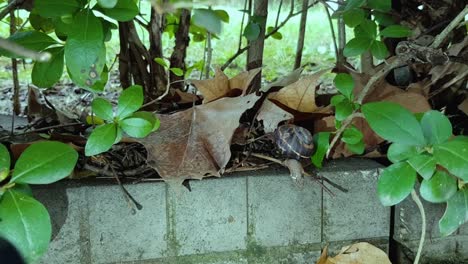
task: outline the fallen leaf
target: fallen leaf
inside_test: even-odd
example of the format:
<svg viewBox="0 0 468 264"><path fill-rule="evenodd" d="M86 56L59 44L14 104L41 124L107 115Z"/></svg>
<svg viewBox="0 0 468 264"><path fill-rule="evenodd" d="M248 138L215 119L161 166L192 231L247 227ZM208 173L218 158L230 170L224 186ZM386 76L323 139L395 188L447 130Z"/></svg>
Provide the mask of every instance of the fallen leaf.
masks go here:
<svg viewBox="0 0 468 264"><path fill-rule="evenodd" d="M291 84L283 88L277 92L272 93L267 97L270 99L278 102L292 109L300 112L311 113L315 112L318 108L315 102L315 95L316 87L318 84L319 78L326 72L330 69L326 69L315 73Z"/></svg>
<svg viewBox="0 0 468 264"><path fill-rule="evenodd" d="M267 98L263 103L261 107L258 112L257 121L263 121L264 131L268 133L274 132L280 122L292 119L294 116L288 112L282 109L269 100Z"/></svg>
<svg viewBox="0 0 468 264"><path fill-rule="evenodd" d="M338 255L334 257L329 257L325 259L327 261L317 262L317 264L377 264L391 264L389 259L385 252L378 248L368 243L364 242L360 242L352 245L343 247ZM324 258L321 257L319 260Z"/></svg>
<svg viewBox="0 0 468 264"><path fill-rule="evenodd" d="M301 74L304 69L303 67L300 67L291 72L285 76L276 81L269 84L261 88L260 91L264 92L268 92L271 88L276 87L284 87L289 85L299 80Z"/></svg>
<svg viewBox="0 0 468 264"><path fill-rule="evenodd" d="M320 257L317 261L316 264L327 264L328 254L328 245L326 245L323 250Z"/></svg>
<svg viewBox="0 0 468 264"><path fill-rule="evenodd" d="M239 89L243 92L242 93L241 95L245 95L247 89L252 81L258 74L261 70L263 68L259 67L251 70L242 72L237 75L231 79L229 79L229 89L231 90L235 89Z"/></svg>
<svg viewBox="0 0 468 264"><path fill-rule="evenodd" d="M191 103L198 101L201 98L196 95L196 94L184 92L177 89L175 89L174 94L174 96L179 97L173 101L180 104Z"/></svg>
<svg viewBox="0 0 468 264"><path fill-rule="evenodd" d="M463 102L458 105L458 109L464 113L466 114L464 115L468 115L468 98L466 98Z"/></svg>
<svg viewBox="0 0 468 264"><path fill-rule="evenodd" d="M215 76L213 79L201 80L191 80L191 83L201 92L204 97L203 102L205 104L209 102L213 101L222 97L229 92L229 80L222 70L218 68L215 72Z"/></svg>
<svg viewBox="0 0 468 264"><path fill-rule="evenodd" d="M415 93L407 92L402 92L397 94L396 94L383 98L382 101L394 102L395 103L399 104L414 113L422 113L431 110L431 107L427 99L423 95Z"/></svg>
<svg viewBox="0 0 468 264"><path fill-rule="evenodd" d="M252 108L260 96L251 94L243 97L223 98L204 105L199 105L183 111L168 115L158 115L161 125L158 131L139 141L147 149L148 155L147 159L148 165L155 169L165 181L179 185L186 179L201 179L208 176L220 176L228 162L231 156L230 146L233 133L239 125L239 120L241 116L247 109Z"/></svg>

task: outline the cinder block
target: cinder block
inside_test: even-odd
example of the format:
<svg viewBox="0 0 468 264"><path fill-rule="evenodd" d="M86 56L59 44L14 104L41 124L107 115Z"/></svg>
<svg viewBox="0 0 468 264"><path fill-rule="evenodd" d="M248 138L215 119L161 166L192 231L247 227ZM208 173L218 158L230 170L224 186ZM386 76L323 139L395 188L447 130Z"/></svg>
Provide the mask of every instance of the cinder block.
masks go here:
<svg viewBox="0 0 468 264"><path fill-rule="evenodd" d="M88 200L89 208L89 238L91 249L91 263L104 263L150 259L163 257L167 249L167 245L165 240L167 231L166 210L165 198L166 196L166 187L164 183L150 184L125 185L130 194L143 206L142 210L137 211L136 214L132 215L129 207L123 196L122 192L117 185L109 186L92 186L87 189L86 196Z"/></svg>
<svg viewBox="0 0 468 264"><path fill-rule="evenodd" d="M331 187L335 195L334 197L325 192L323 198L323 230L324 234L323 238L324 242L328 242L346 240L354 240L378 238L388 237L390 232L390 207L383 207L378 199L376 189L377 189L378 169L379 165L376 163L364 170L351 169L354 163L359 168L359 160L352 160L341 162L350 168L346 171L340 170L335 171L330 169L319 173L333 182L347 189L347 194Z"/></svg>
<svg viewBox="0 0 468 264"><path fill-rule="evenodd" d="M260 176L248 176L249 226L253 241L261 246L287 246L293 244L303 244L320 243L321 239L321 187L307 178L305 185L301 190L295 186L287 171L283 170L279 173L268 170L262 172Z"/></svg>
<svg viewBox="0 0 468 264"><path fill-rule="evenodd" d="M192 191L190 192L184 188L177 193L169 189L169 206L173 207L175 211L174 215L176 243L180 246L178 254L182 255L199 254L246 249L247 222L246 181L246 177L227 177L223 179L207 179L200 181L190 181Z"/></svg>

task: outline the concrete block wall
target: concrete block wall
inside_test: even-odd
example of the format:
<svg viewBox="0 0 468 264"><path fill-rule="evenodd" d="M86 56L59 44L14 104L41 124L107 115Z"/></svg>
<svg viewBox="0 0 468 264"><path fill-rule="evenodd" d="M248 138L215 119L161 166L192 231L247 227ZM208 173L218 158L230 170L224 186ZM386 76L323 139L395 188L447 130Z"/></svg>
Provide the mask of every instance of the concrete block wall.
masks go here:
<svg viewBox="0 0 468 264"><path fill-rule="evenodd" d="M343 246L358 241L367 241L388 250L390 226L390 208L381 206L376 196L376 186L379 164L366 160L348 160L331 163L320 171L321 175L348 189L348 193L342 193L335 189L333 197L323 191L318 184L309 179L303 189L298 189L292 182L286 170L268 170L230 175L220 178L191 181L192 193L184 188L176 192L162 182L125 185L128 190L143 207L133 215L117 185L76 182L66 182L35 188L34 194L50 211L53 224L53 240L41 263L53 264L72 263L178 263L228 264L245 263L315 263L324 245L329 244L330 253L335 253Z"/></svg>

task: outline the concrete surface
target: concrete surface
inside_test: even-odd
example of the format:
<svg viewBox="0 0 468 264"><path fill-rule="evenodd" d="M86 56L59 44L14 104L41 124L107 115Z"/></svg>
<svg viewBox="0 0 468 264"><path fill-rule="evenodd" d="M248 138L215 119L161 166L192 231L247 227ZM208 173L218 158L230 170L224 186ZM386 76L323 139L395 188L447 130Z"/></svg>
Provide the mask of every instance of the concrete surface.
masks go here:
<svg viewBox="0 0 468 264"><path fill-rule="evenodd" d="M364 160L349 160L331 163L319 173L347 189L349 193L342 193L332 188L334 197L324 192L318 184L308 179L303 189L296 188L286 171L274 169L228 175L220 179L207 179L200 181L191 181L192 193L185 189L175 190L161 182L126 185L128 190L143 207L133 215L118 185L67 181L49 186L40 186L34 190L36 197L44 203L51 213L54 235L48 252L40 263L61 263L178 263L228 264L247 263L290 264L315 263L324 245L328 244L332 254L345 245L358 241L368 241L387 250L390 231L390 208L381 206L376 198L376 185L379 164Z"/></svg>

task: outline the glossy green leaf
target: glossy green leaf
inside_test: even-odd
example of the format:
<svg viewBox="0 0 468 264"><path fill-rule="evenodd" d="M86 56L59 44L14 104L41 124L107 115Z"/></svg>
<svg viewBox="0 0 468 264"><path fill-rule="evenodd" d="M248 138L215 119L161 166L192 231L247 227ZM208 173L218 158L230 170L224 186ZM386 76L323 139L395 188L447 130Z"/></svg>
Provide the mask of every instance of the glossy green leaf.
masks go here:
<svg viewBox="0 0 468 264"><path fill-rule="evenodd" d="M416 146L412 145L396 143L392 143L389 148L387 152L387 157L391 162L396 163L402 161L404 161L418 154L418 149Z"/></svg>
<svg viewBox="0 0 468 264"><path fill-rule="evenodd" d="M359 7L360 7L367 1L365 0L348 0L347 2L346 0L346 5L344 9L346 11Z"/></svg>
<svg viewBox="0 0 468 264"><path fill-rule="evenodd" d="M20 252L23 257L30 263L37 262L47 250L51 236L51 224L49 215L45 207L39 202L32 197L20 191L9 189L5 193L0 201L0 236L11 242Z"/></svg>
<svg viewBox="0 0 468 264"><path fill-rule="evenodd" d="M96 92L100 92L105 90L104 89L109 79L109 70L106 64L104 67L100 76L100 79L95 82L90 88L89 90Z"/></svg>
<svg viewBox="0 0 468 264"><path fill-rule="evenodd" d="M352 101L353 97L353 91L355 84L353 79L351 75L346 73L340 73L335 76L334 81L335 86L341 94L343 94L348 100Z"/></svg>
<svg viewBox="0 0 468 264"><path fill-rule="evenodd" d="M360 155L364 153L365 149L365 143L361 139L358 143L352 144L346 143L345 145L349 151L350 151L356 154Z"/></svg>
<svg viewBox="0 0 468 264"><path fill-rule="evenodd" d="M29 14L29 21L31 25L35 30L44 32L45 34L50 33L54 31L55 26L52 19L43 17L40 14L34 13L34 11Z"/></svg>
<svg viewBox="0 0 468 264"><path fill-rule="evenodd" d="M137 3L133 0L118 0L118 1L114 7L110 8L106 8L98 9L101 11L107 16L112 18L118 21L123 22L130 21L135 18L138 14L139 13L139 9Z"/></svg>
<svg viewBox="0 0 468 264"><path fill-rule="evenodd" d="M343 19L346 25L352 28L358 26L365 18L365 13L362 9L356 8L343 13Z"/></svg>
<svg viewBox="0 0 468 264"><path fill-rule="evenodd" d="M420 189L420 193L423 198L428 201L434 203L439 203L444 202L450 199L457 191L457 180L453 177L443 171L437 170L432 178L428 180L424 179L421 184Z"/></svg>
<svg viewBox="0 0 468 264"><path fill-rule="evenodd" d="M375 11L373 11L372 14L374 17L376 22L381 26L387 26L395 24L395 22L394 18L390 15L386 13Z"/></svg>
<svg viewBox="0 0 468 264"><path fill-rule="evenodd" d="M34 0L34 6L35 10L42 16L48 18L58 18L66 15L70 15L74 13L80 9L81 5L78 0Z"/></svg>
<svg viewBox="0 0 468 264"><path fill-rule="evenodd" d="M123 131L121 127L119 126L117 126L116 135L116 139L115 137L114 144L115 144L119 143L122 139L123 137Z"/></svg>
<svg viewBox="0 0 468 264"><path fill-rule="evenodd" d="M194 9L194 12L192 18L192 22L196 25L205 29L210 32L218 35L221 33L222 25L222 19L218 16L216 12L210 9Z"/></svg>
<svg viewBox="0 0 468 264"><path fill-rule="evenodd" d="M404 26L398 25L391 25L387 27L380 32L380 35L384 37L396 38L400 38L407 37L412 35L412 30Z"/></svg>
<svg viewBox="0 0 468 264"><path fill-rule="evenodd" d="M409 195L413 189L414 185L416 181L416 172L407 162L402 162L393 164L383 170L378 180L378 184L377 188L378 196L381 202L385 206L391 206L399 203L405 199Z"/></svg>
<svg viewBox="0 0 468 264"><path fill-rule="evenodd" d="M375 40L375 39L377 35L377 26L375 22L371 20L367 19L365 19L357 26L355 32L355 36L361 38L366 38L370 39ZM356 35L356 32L360 32L358 33Z"/></svg>
<svg viewBox="0 0 468 264"><path fill-rule="evenodd" d="M214 10L215 13L223 22L228 23L229 23L230 19L228 12L227 12L224 10Z"/></svg>
<svg viewBox="0 0 468 264"><path fill-rule="evenodd" d="M52 86L59 81L63 73L64 65L64 47L55 47L57 48L52 48L45 50L51 54L52 58L47 62L35 62L31 73L32 83L38 87L43 88L48 88Z"/></svg>
<svg viewBox="0 0 468 264"><path fill-rule="evenodd" d="M468 137L460 137L450 141L440 144L434 146L434 156L437 163L441 165L445 168L451 173L460 178L466 182L468 182Z"/></svg>
<svg viewBox="0 0 468 264"><path fill-rule="evenodd" d="M132 114L132 117L142 118L147 120L148 121L152 124L152 131L156 131L160 126L160 121L155 115L150 112L143 111L139 111Z"/></svg>
<svg viewBox="0 0 468 264"><path fill-rule="evenodd" d="M372 55L376 58L382 60L386 58L389 54L388 50L384 43L381 41L380 41L377 40L373 41L370 48L371 52Z"/></svg>
<svg viewBox="0 0 468 264"><path fill-rule="evenodd" d="M322 168L322 166L323 160L329 147L330 134L332 134L329 132L320 132L316 134L315 134L313 138L316 149L315 153L311 156L311 161L314 166L318 168Z"/></svg>
<svg viewBox="0 0 468 264"><path fill-rule="evenodd" d="M118 1L119 0L97 0L97 2L101 7L106 8L114 8L116 5Z"/></svg>
<svg viewBox="0 0 468 264"><path fill-rule="evenodd" d="M45 141L31 144L22 154L16 162L11 182L33 184L50 184L66 177L72 172L76 164L78 157L78 153L73 148L66 144L60 142L50 141Z"/></svg>
<svg viewBox="0 0 468 264"><path fill-rule="evenodd" d="M347 42L343 51L343 55L346 57L351 57L358 56L362 54L369 49L369 48L372 43L373 39L366 38L360 37L356 37Z"/></svg>
<svg viewBox="0 0 468 264"><path fill-rule="evenodd" d="M392 8L391 4L391 0L368 0L368 2L367 4L369 8L374 9L381 11L387 12L391 10Z"/></svg>
<svg viewBox="0 0 468 264"><path fill-rule="evenodd" d="M0 142L0 182L4 180L9 174L10 170L10 156L9 152L6 147L2 144Z"/></svg>
<svg viewBox="0 0 468 264"><path fill-rule="evenodd" d="M146 136L153 131L153 124L149 121L147 119L135 117L129 117L124 119L120 122L120 126L126 134L127 132L127 134L132 137L139 138L147 137Z"/></svg>
<svg viewBox="0 0 468 264"><path fill-rule="evenodd" d="M85 156L91 156L96 155L107 151L111 148L114 143L117 136L117 126L113 123L109 123L111 124L106 124L96 127L92 132L87 141L85 148Z"/></svg>
<svg viewBox="0 0 468 264"><path fill-rule="evenodd" d="M113 111L112 104L107 100L103 98L95 98L92 103L92 109L94 113L98 117L108 121L112 121L114 117L113 115Z"/></svg>
<svg viewBox="0 0 468 264"><path fill-rule="evenodd" d="M433 156L426 154L418 154L408 159L408 163L426 180L429 180L433 175L435 171L436 167L436 162Z"/></svg>
<svg viewBox="0 0 468 264"><path fill-rule="evenodd" d="M165 59L161 58L155 58L154 61L165 68L168 68L169 66L166 61Z"/></svg>
<svg viewBox="0 0 468 264"><path fill-rule="evenodd" d="M31 189L30 185L26 184L15 183L13 190L17 192L21 192L29 196L33 197L32 187Z"/></svg>
<svg viewBox="0 0 468 264"><path fill-rule="evenodd" d="M184 74L183 70L179 68L173 67L175 68L171 68L169 69L174 75L179 76L183 76Z"/></svg>
<svg viewBox="0 0 468 264"><path fill-rule="evenodd" d="M249 22L246 26L244 30L243 35L245 37L250 41L253 41L257 39L260 33L260 27L257 23L251 22Z"/></svg>
<svg viewBox="0 0 468 264"><path fill-rule="evenodd" d="M105 65L106 59L106 50L104 44L103 28L100 19L94 16L92 12L84 11L75 16L72 25L70 26L69 35L65 47L65 59L67 68L71 78L77 85L89 88L92 86L98 81Z"/></svg>
<svg viewBox="0 0 468 264"><path fill-rule="evenodd" d="M421 124L425 138L429 144L439 144L444 142L448 140L452 135L452 126L448 118L443 114L438 111L433 110L426 112L421 120Z"/></svg>
<svg viewBox="0 0 468 264"><path fill-rule="evenodd" d="M335 119L339 121L342 121L352 114L353 110L353 105L350 101L346 100L341 101L343 102L338 103L335 107Z"/></svg>
<svg viewBox="0 0 468 264"><path fill-rule="evenodd" d="M120 119L124 119L124 118L129 116L140 108L143 104L144 97L143 96L143 88L139 85L133 85L123 90L118 100L118 108L117 115Z"/></svg>
<svg viewBox="0 0 468 264"><path fill-rule="evenodd" d="M346 143L353 145L353 144L357 144L362 141L363 137L363 135L361 131L354 126L352 126L347 128L346 128L343 133L341 140Z"/></svg>
<svg viewBox="0 0 468 264"><path fill-rule="evenodd" d="M10 36L8 39L9 40L27 49L35 51L41 51L52 45L57 44L55 40L46 34L38 31L19 31ZM0 49L0 55L8 57L17 58L22 57L4 49Z"/></svg>
<svg viewBox="0 0 468 264"><path fill-rule="evenodd" d="M468 188L458 190L456 194L451 197L447 202L447 207L445 212L439 222L439 229L442 236L447 236L451 234L455 231L462 225L468 221Z"/></svg>
<svg viewBox="0 0 468 264"><path fill-rule="evenodd" d="M420 125L412 113L398 104L387 102L374 102L365 104L362 106L361 110L373 131L383 138L389 141L403 144L423 146L426 142Z"/></svg>
<svg viewBox="0 0 468 264"><path fill-rule="evenodd" d="M280 40L284 37L283 36L279 31L277 31L270 36L274 39ZM271 26L267 28L267 33L270 34L275 28L276 27L271 27Z"/></svg>
<svg viewBox="0 0 468 264"><path fill-rule="evenodd" d="M331 105L336 106L340 103L346 100L346 97L344 95L338 94L339 95L334 95L331 99Z"/></svg>

